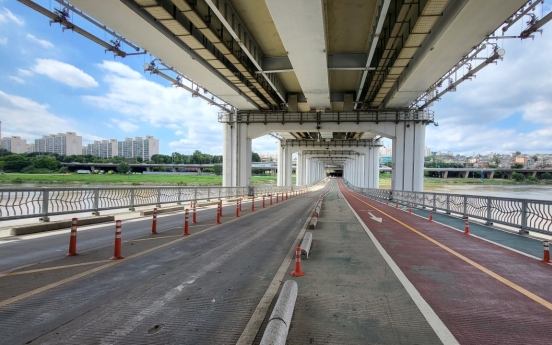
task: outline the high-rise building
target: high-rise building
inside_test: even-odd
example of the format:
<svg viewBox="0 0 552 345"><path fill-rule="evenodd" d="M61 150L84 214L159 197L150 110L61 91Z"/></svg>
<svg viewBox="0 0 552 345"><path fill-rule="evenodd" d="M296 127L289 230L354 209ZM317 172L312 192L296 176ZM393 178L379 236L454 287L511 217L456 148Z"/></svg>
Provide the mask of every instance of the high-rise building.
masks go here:
<svg viewBox="0 0 552 345"><path fill-rule="evenodd" d="M152 156L159 153L159 140L151 136L147 135L145 139L141 137L127 138L123 141L119 141L117 144L118 151L117 153L119 157L130 158L140 157L144 160L150 160Z"/></svg>
<svg viewBox="0 0 552 345"><path fill-rule="evenodd" d="M75 132L68 132L62 133L48 135L44 135L41 139L35 139L35 152L39 152L56 153L60 155L82 155L82 137L75 134Z"/></svg>
<svg viewBox="0 0 552 345"><path fill-rule="evenodd" d="M118 156L118 143L116 139L111 139L109 140L94 141L94 143L83 146L82 151L82 155L91 155L96 156L102 158L112 158Z"/></svg>
<svg viewBox="0 0 552 345"><path fill-rule="evenodd" d="M27 151L27 147L26 140L22 139L18 136L14 136L10 137L6 137L1 139L1 148L5 149L13 153L26 153Z"/></svg>
<svg viewBox="0 0 552 345"><path fill-rule="evenodd" d="M36 144L33 143L25 145L27 146L27 153L31 153L36 152L35 145Z"/></svg>

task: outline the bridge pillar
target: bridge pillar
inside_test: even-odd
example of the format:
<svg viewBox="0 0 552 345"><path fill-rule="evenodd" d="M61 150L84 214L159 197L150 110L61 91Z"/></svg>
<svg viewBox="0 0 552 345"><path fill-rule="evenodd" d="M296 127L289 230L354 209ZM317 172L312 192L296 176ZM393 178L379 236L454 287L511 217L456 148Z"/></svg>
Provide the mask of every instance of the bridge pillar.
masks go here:
<svg viewBox="0 0 552 345"><path fill-rule="evenodd" d="M361 181L362 185L359 187L370 188L379 188L379 150L376 148L365 148L360 151L364 153L363 168L363 181Z"/></svg>
<svg viewBox="0 0 552 345"><path fill-rule="evenodd" d="M92 164L92 166L90 166L91 172L93 174L95 170L95 168Z"/></svg>
<svg viewBox="0 0 552 345"><path fill-rule="evenodd" d="M223 187L246 186L250 186L251 180L251 168L252 140L248 137L247 124L243 123L233 123L232 125L224 123L223 126Z"/></svg>
<svg viewBox="0 0 552 345"><path fill-rule="evenodd" d="M395 125L396 129L395 139L392 140L393 158L392 189L410 191L423 191L424 163L425 133L425 124L412 122L412 123L401 122Z"/></svg>
<svg viewBox="0 0 552 345"><path fill-rule="evenodd" d="M298 153L297 161L296 176L296 185L299 186L305 185L306 169L306 154L305 154L301 151L299 152Z"/></svg>
<svg viewBox="0 0 552 345"><path fill-rule="evenodd" d="M283 155L284 171L284 176L283 180L284 186L291 186L292 184L292 158L291 145L287 144L286 144L283 150L284 156Z"/></svg>

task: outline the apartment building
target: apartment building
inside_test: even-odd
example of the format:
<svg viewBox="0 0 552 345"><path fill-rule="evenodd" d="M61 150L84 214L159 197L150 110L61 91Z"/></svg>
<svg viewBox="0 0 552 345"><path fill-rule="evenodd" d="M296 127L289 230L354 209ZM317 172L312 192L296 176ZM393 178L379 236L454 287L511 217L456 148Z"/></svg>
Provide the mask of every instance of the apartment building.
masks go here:
<svg viewBox="0 0 552 345"><path fill-rule="evenodd" d="M75 134L75 132L65 132L67 133L62 133L46 135L43 135L43 137L35 140L34 152L39 152L56 153L60 155L82 155L82 137Z"/></svg>
<svg viewBox="0 0 552 345"><path fill-rule="evenodd" d="M102 158L112 158L118 156L118 141L115 139L111 139L107 140L95 141L93 143L83 147L82 152L83 155L91 155L96 156Z"/></svg>
<svg viewBox="0 0 552 345"><path fill-rule="evenodd" d="M26 153L27 151L27 147L26 140L22 139L18 136L12 136L10 137L6 137L1 139L1 148L5 149L13 153Z"/></svg>

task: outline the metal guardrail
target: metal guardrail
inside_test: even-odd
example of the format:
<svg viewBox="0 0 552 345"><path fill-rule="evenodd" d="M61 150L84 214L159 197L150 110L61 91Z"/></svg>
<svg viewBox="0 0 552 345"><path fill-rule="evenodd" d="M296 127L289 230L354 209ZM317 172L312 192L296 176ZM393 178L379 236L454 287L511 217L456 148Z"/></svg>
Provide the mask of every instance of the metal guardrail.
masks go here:
<svg viewBox="0 0 552 345"><path fill-rule="evenodd" d="M312 186L284 186L238 187L125 187L103 188L0 188L0 221L5 220L41 217L47 221L49 216L74 213L89 212L96 214L103 210L128 208L133 211L135 207L152 205L175 204L193 201L226 198L257 194L266 194L290 191L296 189L313 187Z"/></svg>
<svg viewBox="0 0 552 345"><path fill-rule="evenodd" d="M493 197L470 195L403 191L399 190L373 189L353 186L344 180L347 186L352 190L358 193L380 201L392 200L401 203L430 208L434 210L441 210L448 214L455 213L466 217L484 220L489 225L496 223L519 228L521 232L532 231L552 235L552 201Z"/></svg>

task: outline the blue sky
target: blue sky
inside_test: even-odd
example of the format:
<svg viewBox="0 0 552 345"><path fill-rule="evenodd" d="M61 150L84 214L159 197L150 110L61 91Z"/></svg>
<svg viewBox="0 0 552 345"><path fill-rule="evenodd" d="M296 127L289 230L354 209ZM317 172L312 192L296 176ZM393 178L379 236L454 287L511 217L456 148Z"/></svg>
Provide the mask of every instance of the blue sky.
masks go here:
<svg viewBox="0 0 552 345"><path fill-rule="evenodd" d="M143 73L143 64L153 59L148 55L121 59L104 52L103 48L75 33L62 31L58 24L49 26L48 19L14 0L0 0L0 120L2 124L2 136L19 135L30 142L44 134L73 131L82 136L85 144L94 140L152 135L159 139L161 153L181 152L187 155L197 149L207 153L218 154L222 153L222 128L217 119L217 109L181 90L172 87L160 77ZM439 126L427 126L426 145L434 151L450 151L463 154L520 151L530 153L552 153L552 60L549 55L552 50L552 24L548 24L543 34L537 34L534 40L505 40L498 43L507 51L504 60L481 71L474 80L462 83L454 93L447 94L433 108ZM253 141L253 150L260 153L276 152L275 138L263 137ZM88 28L98 36L108 41L112 37L87 25L80 17L74 16L75 24ZM47 8L60 7L55 1L40 0L36 2Z"/></svg>

